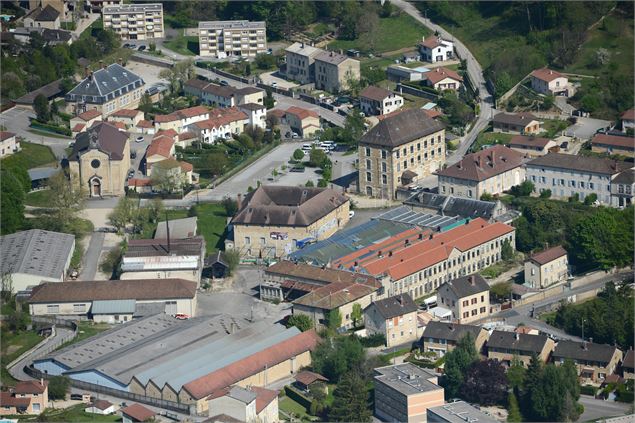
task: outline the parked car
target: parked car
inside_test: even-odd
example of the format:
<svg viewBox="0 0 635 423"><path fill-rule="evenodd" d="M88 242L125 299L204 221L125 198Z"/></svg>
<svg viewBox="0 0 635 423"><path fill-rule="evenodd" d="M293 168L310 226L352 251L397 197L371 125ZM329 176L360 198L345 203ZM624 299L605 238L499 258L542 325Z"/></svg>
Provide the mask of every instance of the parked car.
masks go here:
<svg viewBox="0 0 635 423"><path fill-rule="evenodd" d="M294 139L299 138L299 134L298 134L295 132L293 132L291 137Z"/></svg>
<svg viewBox="0 0 635 423"><path fill-rule="evenodd" d="M294 167L290 168L290 172L301 173L305 172L305 167L303 166L292 166Z"/></svg>
<svg viewBox="0 0 635 423"><path fill-rule="evenodd" d="M354 211L350 210L349 213L349 218L350 218L354 217L355 213Z"/></svg>
<svg viewBox="0 0 635 423"><path fill-rule="evenodd" d="M133 151L131 151L130 155L131 159L136 159L137 155L137 153L134 149Z"/></svg>
<svg viewBox="0 0 635 423"><path fill-rule="evenodd" d="M142 45L138 47L138 51L144 51L146 48L146 46L144 45Z"/></svg>
<svg viewBox="0 0 635 423"><path fill-rule="evenodd" d="M144 141L146 139L142 136L138 136L135 140L135 142L139 143Z"/></svg>
<svg viewBox="0 0 635 423"><path fill-rule="evenodd" d="M278 86L276 85L278 85L276 81L274 81L271 83L271 87L275 87L274 88Z"/></svg>
<svg viewBox="0 0 635 423"><path fill-rule="evenodd" d="M178 314L175 314L175 318L179 320L185 320L189 319L189 316L185 314L180 313L176 313Z"/></svg>
<svg viewBox="0 0 635 423"><path fill-rule="evenodd" d="M226 80L222 80L218 83L222 86L228 86L229 84Z"/></svg>

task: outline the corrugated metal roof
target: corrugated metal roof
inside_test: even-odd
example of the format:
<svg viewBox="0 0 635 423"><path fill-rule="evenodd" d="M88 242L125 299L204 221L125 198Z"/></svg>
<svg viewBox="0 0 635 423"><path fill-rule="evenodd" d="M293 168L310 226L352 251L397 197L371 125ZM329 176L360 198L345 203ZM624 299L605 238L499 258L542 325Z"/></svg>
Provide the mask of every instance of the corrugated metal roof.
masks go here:
<svg viewBox="0 0 635 423"><path fill-rule="evenodd" d="M102 300L94 301L92 305L91 312L93 314L132 314L135 312L136 304L136 299L128 299L126 300Z"/></svg>

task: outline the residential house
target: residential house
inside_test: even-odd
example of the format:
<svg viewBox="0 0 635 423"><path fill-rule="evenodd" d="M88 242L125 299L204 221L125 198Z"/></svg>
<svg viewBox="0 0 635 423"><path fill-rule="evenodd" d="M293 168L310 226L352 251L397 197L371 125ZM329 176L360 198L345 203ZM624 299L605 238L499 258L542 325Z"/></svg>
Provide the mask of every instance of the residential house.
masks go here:
<svg viewBox="0 0 635 423"><path fill-rule="evenodd" d="M248 125L260 128L264 130L267 124L266 120L267 112L266 106L262 104L252 103L238 105L238 109L247 115L248 119Z"/></svg>
<svg viewBox="0 0 635 423"><path fill-rule="evenodd" d="M315 132L321 130L319 114L315 111L302 108L295 106L293 106L287 109L285 114L286 120L292 131L293 131L303 138L308 138L313 136Z"/></svg>
<svg viewBox="0 0 635 423"><path fill-rule="evenodd" d="M74 183L80 184L86 191L89 197L118 196L123 194L127 175L130 168L130 147L128 133L124 132L107 122L98 122L86 131L77 135L73 149L68 159L71 179Z"/></svg>
<svg viewBox="0 0 635 423"><path fill-rule="evenodd" d="M444 405L444 390L439 384L437 375L433 371L419 367L411 363L404 363L396 365L375 368L374 373L374 395L375 415L385 422L401 422L412 423L425 422L428 408Z"/></svg>
<svg viewBox="0 0 635 423"><path fill-rule="evenodd" d="M28 14L23 18L23 24L25 28L35 28L33 29L42 28L56 30L60 29L60 12L51 5L50 5L36 7Z"/></svg>
<svg viewBox="0 0 635 423"><path fill-rule="evenodd" d="M635 138L631 135L599 133L596 133L591 140L591 148L593 152L612 154L618 154L633 157L635 154Z"/></svg>
<svg viewBox="0 0 635 423"><path fill-rule="evenodd" d="M45 45L48 46L67 45L71 45L73 41L72 34L70 31L55 29L41 28L31 32L31 34L38 32L41 35Z"/></svg>
<svg viewBox="0 0 635 423"><path fill-rule="evenodd" d="M151 135L155 133L154 125L153 122L144 119L138 122L136 126L134 132L137 132L143 134L149 134Z"/></svg>
<svg viewBox="0 0 635 423"><path fill-rule="evenodd" d="M194 107L188 108L176 111L167 115L159 115L155 116L155 127L156 131L172 129L178 133L184 132L188 126L198 122L204 121L210 119L210 110L204 106L196 106Z"/></svg>
<svg viewBox="0 0 635 423"><path fill-rule="evenodd" d="M418 339L417 332L417 314L418 306L407 293L374 301L364 310L364 322L367 334L370 336L377 334L381 334L385 336L387 348L414 342Z"/></svg>
<svg viewBox="0 0 635 423"><path fill-rule="evenodd" d="M210 110L210 115L209 119L201 121L188 125L187 131L196 134L197 138L206 143L214 143L220 139L231 139L233 135L238 135L244 132L245 128L249 121L249 117L242 111L235 107L220 109L219 108Z"/></svg>
<svg viewBox="0 0 635 423"><path fill-rule="evenodd" d="M155 412L140 404L135 403L120 410L122 417L124 423L145 422L155 418L156 414Z"/></svg>
<svg viewBox="0 0 635 423"><path fill-rule="evenodd" d="M523 182L525 178L525 171L523 167L523 155L502 145L496 145L487 149L466 155L457 163L444 169L437 171L439 193L471 198L480 199L484 193L494 194L500 194Z"/></svg>
<svg viewBox="0 0 635 423"><path fill-rule="evenodd" d="M360 248L351 253L332 262L332 267L371 274L376 276L387 275L389 279L387 294L392 296L407 293L414 298L419 298L435 290L443 283L456 278L476 272L501 260L501 250L504 242L508 241L513 248L515 244L515 228L499 222L489 223L482 218L478 218L439 233L429 230L414 230L402 232L366 247Z"/></svg>
<svg viewBox="0 0 635 423"><path fill-rule="evenodd" d="M560 73L552 70L545 67L546 68L537 69L531 72L530 76L532 89L541 94L559 96L557 95L569 96L573 94L570 90L571 88L568 82L568 78Z"/></svg>
<svg viewBox="0 0 635 423"><path fill-rule="evenodd" d="M383 115L391 113L402 108L404 104L404 98L393 92L383 88L371 85L365 88L360 94L360 109L366 116L377 115Z"/></svg>
<svg viewBox="0 0 635 423"><path fill-rule="evenodd" d="M635 189L635 174L633 169L627 169L617 174L611 181L610 190L611 188L611 205L614 207L626 207L634 203Z"/></svg>
<svg viewBox="0 0 635 423"><path fill-rule="evenodd" d="M230 21L199 21L198 27L200 56L206 57L210 56L219 59L224 59L230 57L254 57L267 51L266 28L266 22L262 21L255 22L244 20L234 20Z"/></svg>
<svg viewBox="0 0 635 423"><path fill-rule="evenodd" d="M88 75L65 96L67 113L78 114L91 109L99 110L104 118L121 109L134 109L138 107L145 88L145 82L138 76L117 62L93 72L87 71Z"/></svg>
<svg viewBox="0 0 635 423"><path fill-rule="evenodd" d="M536 157L545 155L551 152L558 152L559 148L556 142L547 138L521 135L514 135L509 142L508 147L522 154L527 157Z"/></svg>
<svg viewBox="0 0 635 423"><path fill-rule="evenodd" d="M42 379L38 380L19 381L14 387L9 387L8 390L0 392L0 416L21 414L32 415L39 415L47 408L49 403L48 392L48 381Z"/></svg>
<svg viewBox="0 0 635 423"><path fill-rule="evenodd" d="M455 71L442 67L438 67L422 74L422 81L428 86L438 91L450 90L457 91L461 88L464 79Z"/></svg>
<svg viewBox="0 0 635 423"><path fill-rule="evenodd" d="M155 136L148 147L147 147L144 161L145 173L149 177L152 173L152 169L153 165L167 159L173 158L175 153L175 141L172 136L160 134Z"/></svg>
<svg viewBox="0 0 635 423"><path fill-rule="evenodd" d="M622 127L622 132L627 132L635 130L635 109L630 109L621 114Z"/></svg>
<svg viewBox="0 0 635 423"><path fill-rule="evenodd" d="M450 41L445 40L438 36L432 36L428 37L422 37L422 42L418 44L422 59L427 62L434 63L442 61L451 60L454 58L454 43Z"/></svg>
<svg viewBox="0 0 635 423"><path fill-rule="evenodd" d="M307 84L315 81L315 57L319 54L323 52L323 50L304 43L300 43L296 42L285 49L286 57L286 76L290 79L298 82L301 84Z"/></svg>
<svg viewBox="0 0 635 423"><path fill-rule="evenodd" d="M536 158L525 164L526 174L526 179L532 182L537 193L547 190L551 190L551 198L562 199L567 199L577 194L581 202L589 195L596 194L598 203L606 205L612 205L612 180L623 171L628 171L634 166L630 163L617 161L606 158L578 156L555 153L551 153L544 156Z"/></svg>
<svg viewBox="0 0 635 423"><path fill-rule="evenodd" d="M153 39L164 38L163 5L160 3L138 3L134 4L120 4L104 6L102 9L102 19L104 29L108 29L113 31L123 40L149 40Z"/></svg>
<svg viewBox="0 0 635 423"><path fill-rule="evenodd" d="M528 366L533 355L536 355L544 364L548 361L550 356L554 349L555 345L554 341L549 337L542 335L535 335L494 330L490 335L487 341L487 357L501 362L509 366L514 358L518 358L524 366Z"/></svg>
<svg viewBox="0 0 635 423"><path fill-rule="evenodd" d="M635 355L634 351L631 347L626 353L624 357L621 365L622 369L622 377L625 379L631 379L631 380L635 379Z"/></svg>
<svg viewBox="0 0 635 423"><path fill-rule="evenodd" d="M297 241L312 238L316 240L326 239L346 225L349 219L349 199L344 195L332 189L284 186L271 186L263 185L245 197L244 201L239 200L240 205L239 210L231 221L231 239L226 242L226 247L237 249L243 257L270 258L278 258L290 253L297 248Z"/></svg>
<svg viewBox="0 0 635 423"><path fill-rule="evenodd" d="M193 166L189 163L183 161L179 161L173 158L168 158L155 163L152 167L150 174L153 190L157 192L170 192L170 193L182 191L185 187L198 181L198 174L193 173Z"/></svg>
<svg viewBox="0 0 635 423"><path fill-rule="evenodd" d="M71 128L73 137L77 136L79 133L87 131L94 123L103 121L102 113L95 109L90 109L75 116L70 119L70 128Z"/></svg>
<svg viewBox="0 0 635 423"><path fill-rule="evenodd" d="M104 415L109 415L115 413L116 409L115 405L110 402L106 400L95 400L89 404L89 406L84 409L85 413Z"/></svg>
<svg viewBox="0 0 635 423"><path fill-rule="evenodd" d="M275 423L279 421L278 410L278 391L271 390L257 387L249 387L245 388L238 386L234 386L220 391L211 395L209 399L208 408L209 415L212 417L222 414L246 423Z"/></svg>
<svg viewBox="0 0 635 423"><path fill-rule="evenodd" d="M242 88L237 88L230 86L224 86L213 83L197 78L193 78L183 83L185 94L197 97L204 103L216 107L232 107L249 103L264 104L265 90L250 86L246 86Z"/></svg>
<svg viewBox="0 0 635 423"><path fill-rule="evenodd" d="M335 93L349 89L349 80L360 80L360 62L345 55L330 51L324 51L314 56L315 64L315 89Z"/></svg>
<svg viewBox="0 0 635 423"><path fill-rule="evenodd" d="M440 286L437 293L437 303L442 307L447 308L452 311L452 320L463 325L489 316L490 312L490 304L489 285L481 275L477 274L468 275L447 282Z"/></svg>
<svg viewBox="0 0 635 423"><path fill-rule="evenodd" d="M44 282L61 282L65 280L75 247L75 236L68 234L38 229L33 229L0 236L0 251L1 257L0 264L1 274L11 276L12 292L16 293Z"/></svg>
<svg viewBox="0 0 635 423"><path fill-rule="evenodd" d="M121 269L122 273L121 280L135 279L178 278L200 283L206 246L204 240L200 235L191 238L181 239L144 239L130 240L126 251L122 259Z"/></svg>
<svg viewBox="0 0 635 423"><path fill-rule="evenodd" d="M498 421L489 414L487 414L477 407L463 401L455 400L447 404L427 409L427 423L462 423L467 422L490 423L497 423Z"/></svg>
<svg viewBox="0 0 635 423"><path fill-rule="evenodd" d="M359 191L369 197L393 199L399 186L406 186L417 180L430 175L445 163L445 129L442 124L428 117L424 111L419 109L408 109L396 113L382 120L362 137L359 142Z"/></svg>
<svg viewBox="0 0 635 423"><path fill-rule="evenodd" d="M567 360L572 360L575 365L582 383L589 383L600 384L610 375L615 374L623 356L623 352L615 346L588 342L578 342L566 340L560 340L556 345L552 355L553 362L557 365L561 365Z"/></svg>
<svg viewBox="0 0 635 423"><path fill-rule="evenodd" d="M27 4L29 11L39 8L43 9L49 6L53 7L60 15L60 19L63 21L67 21L67 15L69 11L69 0L28 0Z"/></svg>
<svg viewBox="0 0 635 423"><path fill-rule="evenodd" d="M108 117L108 120L112 122L119 122L124 124L127 130L135 130L139 124L144 118L144 112L139 110L127 109L120 109Z"/></svg>
<svg viewBox="0 0 635 423"><path fill-rule="evenodd" d="M3 158L16 152L20 151L20 142L16 140L16 134L11 132L5 131L0 131L0 158Z"/></svg>
<svg viewBox="0 0 635 423"><path fill-rule="evenodd" d="M454 350L460 341L469 334L474 342L476 351L480 352L488 337L488 331L479 326L460 324L447 322L429 321L422 335L423 350L426 352L434 352L440 358L450 351Z"/></svg>
<svg viewBox="0 0 635 423"><path fill-rule="evenodd" d="M176 143L175 141L175 146L177 146L181 148L186 148L192 146L193 142L198 142L198 137L196 133L189 131L187 131L182 133L178 134L178 137Z"/></svg>
<svg viewBox="0 0 635 423"><path fill-rule="evenodd" d="M565 281L569 275L568 266L567 251L561 246L556 246L533 255L526 261L524 266L525 284L532 288L539 289L543 289L557 283Z"/></svg>
<svg viewBox="0 0 635 423"><path fill-rule="evenodd" d="M96 321L111 323L122 323L130 321L145 307L154 307L157 312L171 315L182 314L192 317L196 311L196 283L188 280L173 278L158 279L154 274L155 279L131 279L111 281L84 281L80 284L75 282L44 283L34 288L31 296L28 301L30 314L34 316L75 316L81 318L91 318Z"/></svg>
<svg viewBox="0 0 635 423"><path fill-rule="evenodd" d="M524 135L537 134L541 132L541 122L532 114L528 112L510 113L501 112L493 116L492 120L494 132L499 132L512 133Z"/></svg>

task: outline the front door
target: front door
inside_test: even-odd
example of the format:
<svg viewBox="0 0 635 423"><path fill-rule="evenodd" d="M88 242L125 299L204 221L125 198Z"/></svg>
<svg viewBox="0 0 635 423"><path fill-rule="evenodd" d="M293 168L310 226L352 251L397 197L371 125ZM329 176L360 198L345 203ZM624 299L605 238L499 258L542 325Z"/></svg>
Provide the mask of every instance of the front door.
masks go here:
<svg viewBox="0 0 635 423"><path fill-rule="evenodd" d="M91 196L94 197L100 197L101 195L101 181L97 178L93 178L91 182Z"/></svg>

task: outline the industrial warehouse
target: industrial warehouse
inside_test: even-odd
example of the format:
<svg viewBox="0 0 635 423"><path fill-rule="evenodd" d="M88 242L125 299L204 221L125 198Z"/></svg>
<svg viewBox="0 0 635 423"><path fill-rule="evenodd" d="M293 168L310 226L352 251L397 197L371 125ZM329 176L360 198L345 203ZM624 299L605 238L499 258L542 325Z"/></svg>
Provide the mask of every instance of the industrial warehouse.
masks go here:
<svg viewBox="0 0 635 423"><path fill-rule="evenodd" d="M123 325L100 335L62 349L34 362L34 368L50 375L65 375L74 380L182 404L193 405L197 414L208 410L207 397L231 385L264 387L271 383L291 375L311 363L310 352L316 345L318 337L314 331L301 332L295 327L289 328L268 322L252 323L225 315L179 320L171 316L159 314Z"/></svg>

